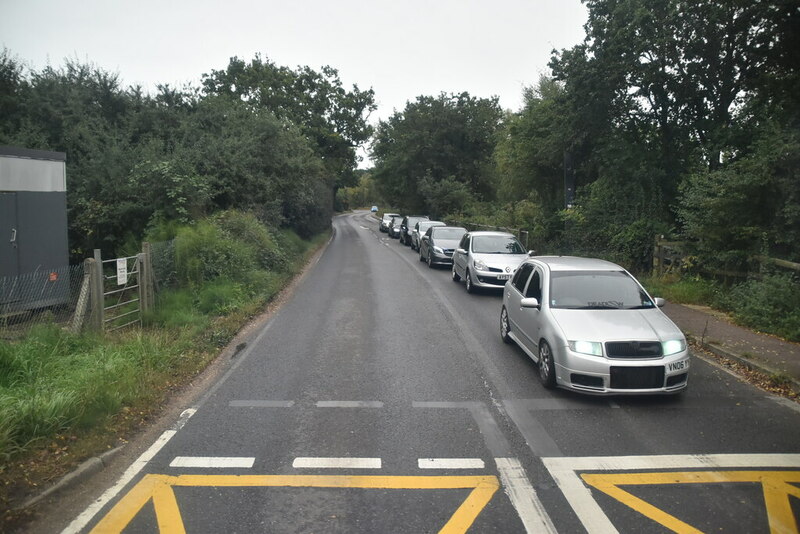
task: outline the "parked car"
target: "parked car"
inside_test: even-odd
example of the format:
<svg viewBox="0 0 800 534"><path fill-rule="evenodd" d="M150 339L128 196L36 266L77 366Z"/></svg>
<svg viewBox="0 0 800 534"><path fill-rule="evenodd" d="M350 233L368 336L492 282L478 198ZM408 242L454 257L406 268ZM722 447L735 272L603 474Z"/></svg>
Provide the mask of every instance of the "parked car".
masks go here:
<svg viewBox="0 0 800 534"><path fill-rule="evenodd" d="M419 249L419 257L420 261L426 261L430 268L437 264L452 264L452 258L455 249L466 232L466 229L461 227L438 226L428 228L428 229L421 239Z"/></svg>
<svg viewBox="0 0 800 534"><path fill-rule="evenodd" d="M537 257L526 260L505 287L500 319L502 340L516 343L538 364L540 380L545 387L559 387L594 394L629 394L676 393L686 389L690 362L685 335L659 308L666 302L661 298L652 299L634 277L620 266L603 260L572 257Z"/></svg>
<svg viewBox="0 0 800 534"><path fill-rule="evenodd" d="M378 210L378 206L374 205L371 207L371 211L372 213L376 213L380 210Z"/></svg>
<svg viewBox="0 0 800 534"><path fill-rule="evenodd" d="M382 232L388 232L388 227L393 217L400 216L400 214L394 213L384 213L381 220L379 224L379 230Z"/></svg>
<svg viewBox="0 0 800 534"><path fill-rule="evenodd" d="M401 237L401 224L403 220L403 216L399 215L393 215L388 225L388 231L389 237L393 238L397 238Z"/></svg>
<svg viewBox="0 0 800 534"><path fill-rule="evenodd" d="M414 225L411 236L411 246L412 250L419 250L419 245L420 239L431 226L446 226L446 223L439 221L421 220Z"/></svg>
<svg viewBox="0 0 800 534"><path fill-rule="evenodd" d="M409 246L411 245L411 234L416 223L422 220L429 220L429 216L414 215L406 216L401 223L400 239L400 243Z"/></svg>
<svg viewBox="0 0 800 534"><path fill-rule="evenodd" d="M453 255L452 279L457 282L464 278L467 292L471 293L477 288L501 288L511 278L519 264L528 257L523 247L513 234L502 232L476 231L465 233Z"/></svg>

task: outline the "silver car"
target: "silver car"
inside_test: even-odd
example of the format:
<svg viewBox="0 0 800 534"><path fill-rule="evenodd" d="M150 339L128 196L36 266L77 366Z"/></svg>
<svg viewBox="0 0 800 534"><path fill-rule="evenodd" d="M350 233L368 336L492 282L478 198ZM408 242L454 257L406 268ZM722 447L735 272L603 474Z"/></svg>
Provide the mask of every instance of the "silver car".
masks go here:
<svg viewBox="0 0 800 534"><path fill-rule="evenodd" d="M467 292L471 293L477 288L502 288L514 273L518 265L529 256L513 234L502 232L474 231L465 234L453 254L452 279L457 282L464 278Z"/></svg>
<svg viewBox="0 0 800 534"><path fill-rule="evenodd" d="M592 394L633 394L676 393L686 388L690 361L685 336L659 308L666 302L662 299L652 299L634 277L620 266L603 260L572 257L534 257L522 263L513 278L505 286L500 321L501 338L507 343L515 342L538 364L539 378L545 387L559 387Z"/></svg>
<svg viewBox="0 0 800 534"><path fill-rule="evenodd" d="M427 229L433 226L446 226L446 223L439 221L421 220L414 225L411 236L411 249L419 251L420 241L421 237L425 235Z"/></svg>

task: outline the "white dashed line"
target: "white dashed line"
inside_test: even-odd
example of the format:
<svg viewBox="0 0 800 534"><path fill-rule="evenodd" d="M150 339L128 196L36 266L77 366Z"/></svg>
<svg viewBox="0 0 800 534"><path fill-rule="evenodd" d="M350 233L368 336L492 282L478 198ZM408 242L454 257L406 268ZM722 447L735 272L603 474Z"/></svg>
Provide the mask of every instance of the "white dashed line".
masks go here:
<svg viewBox="0 0 800 534"><path fill-rule="evenodd" d="M299 457L294 460L293 465L294 468L316 468L349 469L380 469L382 465L381 458L344 458L322 457Z"/></svg>
<svg viewBox="0 0 800 534"><path fill-rule="evenodd" d="M381 408L384 406L383 402L377 401L320 401L315 404L320 408Z"/></svg>
<svg viewBox="0 0 800 534"><path fill-rule="evenodd" d="M418 461L418 465L420 469L484 469L485 465L484 461L482 459L472 458L420 458Z"/></svg>
<svg viewBox="0 0 800 534"><path fill-rule="evenodd" d="M255 457L196 457L178 456L170 463L170 467L189 468L252 468L255 462Z"/></svg>

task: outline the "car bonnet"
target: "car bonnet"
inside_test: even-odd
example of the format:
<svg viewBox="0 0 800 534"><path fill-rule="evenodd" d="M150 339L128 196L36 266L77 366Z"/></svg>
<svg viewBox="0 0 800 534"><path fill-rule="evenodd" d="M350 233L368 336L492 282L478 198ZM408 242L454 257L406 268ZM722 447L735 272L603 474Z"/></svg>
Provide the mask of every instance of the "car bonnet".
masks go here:
<svg viewBox="0 0 800 534"><path fill-rule="evenodd" d="M598 342L632 340L641 341L662 341L683 338L681 331L658 308L630 310L581 310L552 308L550 312L560 327L565 337L565 341L591 341Z"/></svg>

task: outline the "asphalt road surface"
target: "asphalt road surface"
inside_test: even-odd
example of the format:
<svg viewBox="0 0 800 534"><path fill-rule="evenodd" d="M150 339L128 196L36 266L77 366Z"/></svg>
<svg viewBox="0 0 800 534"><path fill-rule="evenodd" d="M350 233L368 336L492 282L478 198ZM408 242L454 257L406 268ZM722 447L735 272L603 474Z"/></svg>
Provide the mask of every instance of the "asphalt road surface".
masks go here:
<svg viewBox="0 0 800 534"><path fill-rule="evenodd" d="M800 413L796 405L770 396L697 357L693 358L688 391L675 397L591 397L541 388L534 363L516 346L503 344L499 336L500 292L465 293L463 285L451 281L449 268L428 268L413 251L378 231L378 223L368 212L335 217L332 242L295 293L195 407L188 409L118 481L67 526L65 532L339 533L515 532L690 532L797 532L800 513Z"/></svg>

